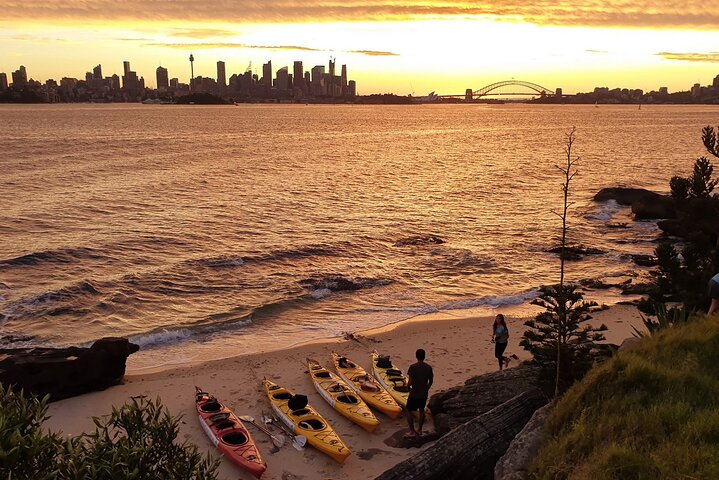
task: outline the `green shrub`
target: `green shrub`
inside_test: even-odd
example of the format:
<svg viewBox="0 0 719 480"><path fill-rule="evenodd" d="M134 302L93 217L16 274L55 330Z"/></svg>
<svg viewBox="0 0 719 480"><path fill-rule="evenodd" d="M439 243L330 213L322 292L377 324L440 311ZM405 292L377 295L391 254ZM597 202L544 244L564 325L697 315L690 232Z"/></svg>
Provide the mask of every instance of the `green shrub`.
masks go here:
<svg viewBox="0 0 719 480"><path fill-rule="evenodd" d="M159 400L153 401L142 398L134 398L122 407L113 409L111 414L102 418L93 417L96 428L94 432L73 438L63 438L56 433L45 431L41 426L47 418L47 397L41 400L34 397L26 397L0 385L0 478L16 480L69 480L162 479L209 480L216 479L219 462L199 453L197 447L186 442L177 444L180 417L172 417Z"/></svg>
<svg viewBox="0 0 719 480"><path fill-rule="evenodd" d="M705 317L645 338L632 349L591 370L586 377L571 388L557 404L546 424L546 442L531 468L529 478L538 479L570 478L580 480L625 479L664 479L693 478L710 479L719 478L719 324Z"/></svg>

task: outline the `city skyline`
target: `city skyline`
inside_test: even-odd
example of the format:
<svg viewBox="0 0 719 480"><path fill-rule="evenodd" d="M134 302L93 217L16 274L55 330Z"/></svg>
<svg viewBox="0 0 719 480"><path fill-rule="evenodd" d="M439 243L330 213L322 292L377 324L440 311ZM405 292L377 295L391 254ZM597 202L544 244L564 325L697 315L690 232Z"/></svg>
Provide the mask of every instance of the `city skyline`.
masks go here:
<svg viewBox="0 0 719 480"><path fill-rule="evenodd" d="M519 78L567 91L588 91L598 85L626 85L650 91L665 86L674 91L685 89L695 83L707 84L716 73L719 55L712 46L719 30L719 15L700 2L613 2L606 8L588 0L562 4L530 5L519 2L500 2L352 1L334 4L312 1L299 4L276 0L260 2L215 0L201 6L187 0L168 3L131 0L120 5L102 0L90 4L74 1L50 5L33 0L21 3L0 0L0 43L4 45L0 61L0 71L12 72L21 64L31 67L36 78L59 78L70 70L85 72L89 58L102 58L102 64L117 65L128 58L148 81L159 64L168 69L172 77L189 80L188 51L196 55L195 76L214 77L217 59L227 62L227 71L243 72L247 63L259 64L270 58L277 64L290 66L301 55L306 64L324 64L329 56L341 58L342 63L350 64L363 91L423 95L432 90L449 94L479 87L500 79Z"/></svg>

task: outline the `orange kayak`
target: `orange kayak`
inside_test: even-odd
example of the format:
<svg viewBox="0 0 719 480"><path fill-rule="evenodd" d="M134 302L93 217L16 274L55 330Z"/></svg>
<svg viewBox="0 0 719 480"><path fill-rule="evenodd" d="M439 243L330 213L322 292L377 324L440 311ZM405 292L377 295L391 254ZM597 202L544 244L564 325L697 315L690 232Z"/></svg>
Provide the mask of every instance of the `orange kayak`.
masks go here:
<svg viewBox="0 0 719 480"><path fill-rule="evenodd" d="M242 423L232 411L220 402L213 396L196 387L196 408L202 428L223 456L247 471L259 479L267 467L253 439Z"/></svg>

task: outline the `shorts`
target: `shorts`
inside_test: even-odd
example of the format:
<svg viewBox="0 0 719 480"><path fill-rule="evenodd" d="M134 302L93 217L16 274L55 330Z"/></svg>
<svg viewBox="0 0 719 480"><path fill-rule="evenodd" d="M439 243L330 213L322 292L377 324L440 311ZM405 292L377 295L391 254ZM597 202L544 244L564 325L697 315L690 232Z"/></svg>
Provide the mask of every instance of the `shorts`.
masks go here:
<svg viewBox="0 0 719 480"><path fill-rule="evenodd" d="M719 284L713 280L710 280L708 286L708 296L712 299L719 299Z"/></svg>
<svg viewBox="0 0 719 480"><path fill-rule="evenodd" d="M500 360L503 356L505 350L506 350L508 343L506 342L503 343L497 342L495 344L495 357Z"/></svg>
<svg viewBox="0 0 719 480"><path fill-rule="evenodd" d="M424 409L426 405L428 399L427 397L417 398L409 397L407 403L407 410L411 412L412 411L420 411Z"/></svg>

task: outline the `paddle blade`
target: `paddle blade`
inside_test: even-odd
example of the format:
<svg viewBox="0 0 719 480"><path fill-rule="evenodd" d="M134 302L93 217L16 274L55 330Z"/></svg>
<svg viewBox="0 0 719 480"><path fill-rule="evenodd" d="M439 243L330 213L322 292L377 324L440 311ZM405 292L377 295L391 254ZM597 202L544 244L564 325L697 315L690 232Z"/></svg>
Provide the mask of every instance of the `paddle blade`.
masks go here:
<svg viewBox="0 0 719 480"><path fill-rule="evenodd" d="M247 415L243 415L238 417L240 420L245 421L252 423L254 422L254 418L251 416Z"/></svg>
<svg viewBox="0 0 719 480"><path fill-rule="evenodd" d="M280 448L284 446L286 441L285 437L282 435L271 435L271 438L274 445L278 448Z"/></svg>
<svg viewBox="0 0 719 480"><path fill-rule="evenodd" d="M296 435L293 439L293 445L298 446L302 448L306 445L307 441L306 437L302 435Z"/></svg>

